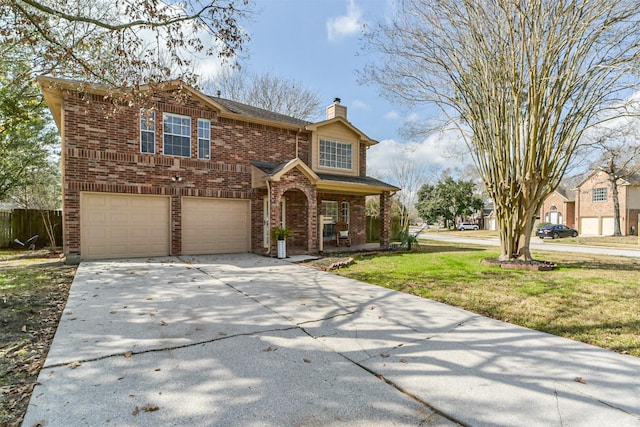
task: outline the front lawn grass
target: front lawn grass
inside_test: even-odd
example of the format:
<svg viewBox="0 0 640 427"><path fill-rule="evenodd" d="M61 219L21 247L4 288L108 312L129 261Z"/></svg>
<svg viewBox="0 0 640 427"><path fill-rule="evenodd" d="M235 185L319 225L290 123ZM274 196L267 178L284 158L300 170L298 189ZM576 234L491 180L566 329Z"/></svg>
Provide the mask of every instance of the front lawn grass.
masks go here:
<svg viewBox="0 0 640 427"><path fill-rule="evenodd" d="M557 270L543 272L519 270L504 270L497 266L488 266L481 263L481 259L498 257L499 253L495 248L463 246L447 243L421 243L418 251L410 253L393 253L368 256L356 256L354 265L338 270L337 274L449 304L486 316L624 353L640 357L640 259L581 254L555 253L533 253L534 258L557 263Z"/></svg>
<svg viewBox="0 0 640 427"><path fill-rule="evenodd" d="M20 426L39 372L43 365L67 298L70 286L76 270L75 266L66 266L59 260L46 258L46 252L25 256L26 251L13 251L1 250L0 255L0 426Z"/></svg>

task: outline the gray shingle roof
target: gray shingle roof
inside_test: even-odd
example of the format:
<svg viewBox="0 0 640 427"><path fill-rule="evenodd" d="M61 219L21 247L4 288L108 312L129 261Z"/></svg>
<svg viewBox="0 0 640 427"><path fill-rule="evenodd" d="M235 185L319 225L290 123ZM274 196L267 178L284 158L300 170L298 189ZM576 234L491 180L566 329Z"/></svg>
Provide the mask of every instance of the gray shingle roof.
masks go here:
<svg viewBox="0 0 640 427"><path fill-rule="evenodd" d="M315 172L321 180L365 185L377 187L387 187L391 191L397 191L399 188L369 176L355 176L323 173ZM251 161L251 164L269 175L273 175L280 171L288 162L277 163L258 161Z"/></svg>
<svg viewBox="0 0 640 427"><path fill-rule="evenodd" d="M210 98L232 113L239 114L255 118L282 123L295 126L303 127L313 122L311 122L299 119L282 114L273 112L246 104L222 98L210 96Z"/></svg>
<svg viewBox="0 0 640 427"><path fill-rule="evenodd" d="M342 175L316 172L319 177L323 180L328 181L333 181L367 185L379 187L388 187L390 191L396 191L400 189L392 185L386 183L375 178L367 176L358 176Z"/></svg>

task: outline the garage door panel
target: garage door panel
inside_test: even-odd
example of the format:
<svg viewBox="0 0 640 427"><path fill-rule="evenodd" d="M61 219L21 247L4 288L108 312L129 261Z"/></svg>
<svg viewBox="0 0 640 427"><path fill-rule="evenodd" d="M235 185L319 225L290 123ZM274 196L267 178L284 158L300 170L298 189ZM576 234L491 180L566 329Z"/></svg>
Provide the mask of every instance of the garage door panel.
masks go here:
<svg viewBox="0 0 640 427"><path fill-rule="evenodd" d="M250 208L248 200L232 199L198 198L184 197L182 204L182 253L187 254L204 254L248 252L250 247Z"/></svg>
<svg viewBox="0 0 640 427"><path fill-rule="evenodd" d="M614 218L612 217L603 217L602 220L602 235L605 236L612 236L614 233Z"/></svg>
<svg viewBox="0 0 640 427"><path fill-rule="evenodd" d="M581 225L580 230L581 234L588 235L599 235L599 218L595 217L595 218L590 217L588 218L581 218Z"/></svg>
<svg viewBox="0 0 640 427"><path fill-rule="evenodd" d="M104 193L81 193L81 257L94 259L103 258L157 256L164 256L169 254L170 241L170 201L168 197L162 196L131 195Z"/></svg>

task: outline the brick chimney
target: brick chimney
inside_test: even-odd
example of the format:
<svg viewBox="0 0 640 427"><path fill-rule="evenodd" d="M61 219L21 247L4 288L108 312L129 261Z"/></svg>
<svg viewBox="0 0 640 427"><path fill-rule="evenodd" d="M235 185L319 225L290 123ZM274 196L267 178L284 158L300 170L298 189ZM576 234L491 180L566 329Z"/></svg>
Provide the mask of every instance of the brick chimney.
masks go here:
<svg viewBox="0 0 640 427"><path fill-rule="evenodd" d="M333 103L326 108L326 119L328 120L332 119L336 117L341 117L346 120L347 118L347 107L340 104L341 100L340 98L335 98Z"/></svg>

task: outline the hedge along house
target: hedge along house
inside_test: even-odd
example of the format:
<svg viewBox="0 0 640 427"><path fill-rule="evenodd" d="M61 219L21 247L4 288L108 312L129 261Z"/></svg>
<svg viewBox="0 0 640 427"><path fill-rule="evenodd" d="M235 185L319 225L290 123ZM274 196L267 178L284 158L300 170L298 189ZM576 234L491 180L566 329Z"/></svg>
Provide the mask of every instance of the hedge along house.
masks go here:
<svg viewBox="0 0 640 427"><path fill-rule="evenodd" d="M114 96L106 88L81 82L40 76L39 81L62 137L63 217L65 256L85 259L246 252L275 255L275 243L271 238L271 229L283 226L294 231L288 243L288 253L318 253L324 245L335 244L335 224L339 221L347 222L353 245L365 243L365 195L378 195L380 201L381 249L389 246L391 195L400 189L365 175L367 148L377 143L347 121L347 109L337 100L327 108L327 120L312 123L205 94L178 81L165 82L148 95L148 108L113 106Z"/></svg>

